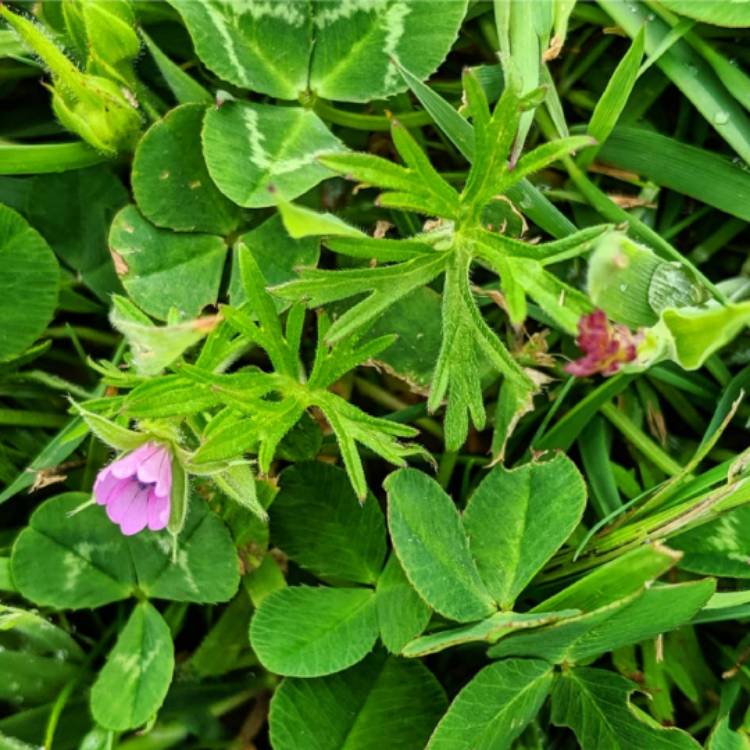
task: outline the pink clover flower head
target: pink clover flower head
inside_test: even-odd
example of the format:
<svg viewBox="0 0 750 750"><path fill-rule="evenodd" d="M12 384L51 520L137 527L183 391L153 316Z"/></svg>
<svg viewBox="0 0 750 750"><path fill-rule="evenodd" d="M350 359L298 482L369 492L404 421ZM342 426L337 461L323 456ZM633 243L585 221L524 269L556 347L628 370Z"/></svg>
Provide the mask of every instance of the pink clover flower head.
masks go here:
<svg viewBox="0 0 750 750"><path fill-rule="evenodd" d="M124 535L129 536L138 533L147 527L154 532L166 527L170 517L172 480L171 451L163 444L148 442L100 470L94 485L94 495L97 503L105 507L109 519L118 525Z"/></svg>
<svg viewBox="0 0 750 750"><path fill-rule="evenodd" d="M603 310L598 309L591 313L583 316L578 320L578 334L576 341L584 356L564 366L565 371L577 377L584 377L599 373L606 375L613 375L624 365L636 359L638 343L642 340L642 333L632 333L627 326L620 324L611 324Z"/></svg>

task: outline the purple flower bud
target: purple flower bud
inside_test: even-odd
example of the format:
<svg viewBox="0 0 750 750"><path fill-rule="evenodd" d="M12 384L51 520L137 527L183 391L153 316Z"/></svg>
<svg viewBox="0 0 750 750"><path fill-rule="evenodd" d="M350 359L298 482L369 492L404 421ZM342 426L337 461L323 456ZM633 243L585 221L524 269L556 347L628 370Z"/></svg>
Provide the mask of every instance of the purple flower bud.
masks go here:
<svg viewBox="0 0 750 750"><path fill-rule="evenodd" d="M170 497L172 484L171 453L166 446L152 442L147 442L135 450L112 463L100 471L94 485L94 493L97 504L105 506L109 519L119 525L122 533L128 536L138 533L147 527L154 531L165 528L169 520L171 505Z"/></svg>

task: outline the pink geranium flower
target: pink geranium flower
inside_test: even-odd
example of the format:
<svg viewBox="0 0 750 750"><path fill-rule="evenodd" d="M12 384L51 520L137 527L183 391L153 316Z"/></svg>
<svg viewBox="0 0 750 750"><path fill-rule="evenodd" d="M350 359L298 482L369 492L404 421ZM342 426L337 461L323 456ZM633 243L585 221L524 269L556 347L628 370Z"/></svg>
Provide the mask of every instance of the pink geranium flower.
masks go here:
<svg viewBox="0 0 750 750"><path fill-rule="evenodd" d="M104 506L110 520L119 525L123 534L130 536L148 528L155 531L165 528L169 520L171 504L170 497L172 483L171 452L166 446L153 442L147 442L135 450L112 463L100 471L94 485L94 495L97 503Z"/></svg>
<svg viewBox="0 0 750 750"><path fill-rule="evenodd" d="M564 370L577 377L584 377L597 373L608 375L614 374L625 364L634 360L637 355L637 345L642 338L641 334L631 332L626 326L619 324L610 324L604 311L599 309L580 318L578 324L578 335L575 341L585 356L565 365Z"/></svg>

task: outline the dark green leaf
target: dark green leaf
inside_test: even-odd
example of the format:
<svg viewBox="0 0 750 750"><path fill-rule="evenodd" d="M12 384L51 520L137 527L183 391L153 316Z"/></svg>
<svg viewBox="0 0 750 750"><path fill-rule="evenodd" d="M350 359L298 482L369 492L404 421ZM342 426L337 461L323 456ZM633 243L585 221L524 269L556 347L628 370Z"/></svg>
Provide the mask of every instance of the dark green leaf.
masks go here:
<svg viewBox="0 0 750 750"><path fill-rule="evenodd" d="M424 745L446 704L445 696L439 683L423 665L376 653L366 658L361 664L334 676L306 680L287 678L275 693L270 712L271 738L275 750L367 750L379 750L386 747L393 750L412 750Z"/></svg>
<svg viewBox="0 0 750 750"><path fill-rule="evenodd" d="M309 462L296 465L285 470L280 476L280 490L274 501L271 529L272 540L296 562L323 580L376 583L385 558L385 526L382 513L376 499L371 495L360 505L344 470L319 462Z"/></svg>

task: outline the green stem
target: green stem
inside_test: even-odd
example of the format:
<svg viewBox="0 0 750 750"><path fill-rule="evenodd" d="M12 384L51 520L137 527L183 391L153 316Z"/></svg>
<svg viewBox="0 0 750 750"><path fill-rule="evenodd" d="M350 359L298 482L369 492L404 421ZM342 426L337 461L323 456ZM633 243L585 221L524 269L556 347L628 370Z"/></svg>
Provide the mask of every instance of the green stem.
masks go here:
<svg viewBox="0 0 750 750"><path fill-rule="evenodd" d="M631 421L624 412L618 409L611 402L601 406L599 410L623 435L629 441L640 451L656 466L670 476L678 474L682 471L683 467L673 459L654 441L650 438Z"/></svg>
<svg viewBox="0 0 750 750"><path fill-rule="evenodd" d="M50 327L45 332L45 336L55 339L72 338L74 333L78 339L88 341L110 347L117 345L121 340L121 336L85 326L68 326Z"/></svg>
<svg viewBox="0 0 750 750"><path fill-rule="evenodd" d="M73 691L79 684L83 677L87 674L90 667L109 643L116 628L111 624L98 640L75 675L66 683L58 695L50 711L45 730L44 750L52 750L55 733L64 708Z"/></svg>
<svg viewBox="0 0 750 750"><path fill-rule="evenodd" d="M372 131L390 131L392 120L397 120L406 127L419 127L432 124L432 117L425 111L405 112L388 116L382 115L363 114L337 108L322 100L316 100L312 109L323 119L337 125L359 130Z"/></svg>
<svg viewBox="0 0 750 750"><path fill-rule="evenodd" d="M446 451L442 456L439 463L438 473L436 478L441 487L445 489L449 483L456 465L458 456L457 452L451 451Z"/></svg>
<svg viewBox="0 0 750 750"><path fill-rule="evenodd" d="M4 142L0 144L0 175L16 175L61 172L90 166L107 161L108 157L98 152L82 141L66 143L23 145Z"/></svg>
<svg viewBox="0 0 750 750"><path fill-rule="evenodd" d="M361 393L376 403L394 411L400 411L409 407L409 404L402 401L399 398L378 386L363 378L354 376L354 384ZM443 438L443 431L441 427L435 420L428 418L415 419L415 423L421 427L426 432L442 440Z"/></svg>

